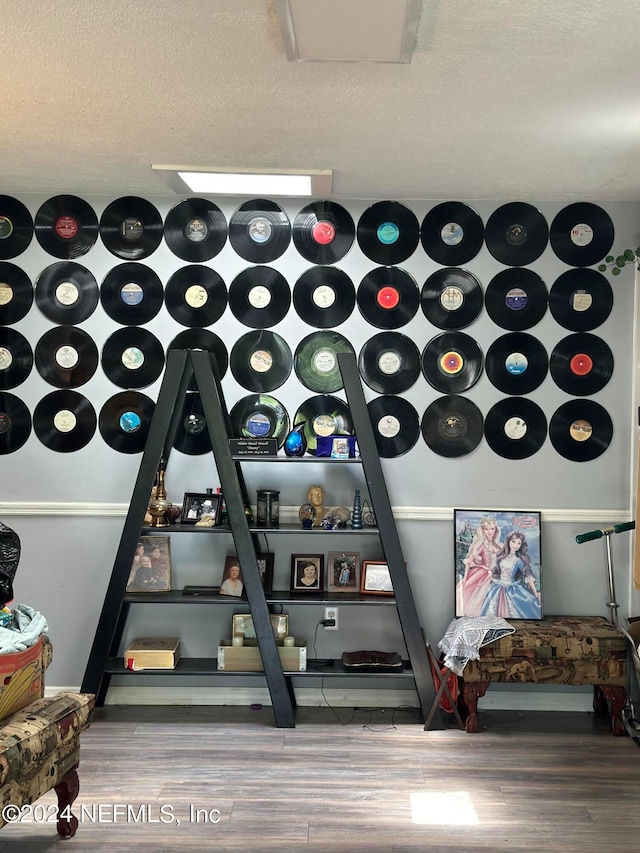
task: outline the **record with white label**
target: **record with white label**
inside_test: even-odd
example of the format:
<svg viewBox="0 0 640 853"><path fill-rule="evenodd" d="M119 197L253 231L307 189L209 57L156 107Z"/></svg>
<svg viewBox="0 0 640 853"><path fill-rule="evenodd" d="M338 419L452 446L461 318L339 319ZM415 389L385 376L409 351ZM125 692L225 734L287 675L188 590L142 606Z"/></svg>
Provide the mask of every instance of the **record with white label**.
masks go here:
<svg viewBox="0 0 640 853"><path fill-rule="evenodd" d="M62 259L74 259L87 253L95 244L98 234L98 221L92 206L84 200L72 195L59 195L48 200L39 209L35 218L35 234L40 245L48 253Z"/></svg>
<svg viewBox="0 0 640 853"><path fill-rule="evenodd" d="M379 456L385 458L393 458L403 455L414 447L420 435L420 421L419 416L413 405L403 398L393 395L385 395L374 399L367 404L370 419Z"/></svg>
<svg viewBox="0 0 640 853"><path fill-rule="evenodd" d="M407 259L415 250L419 242L420 226L415 214L406 206L396 201L380 201L369 207L360 217L357 228L357 241L363 253L376 263L383 265L395 265Z"/></svg>
<svg viewBox="0 0 640 853"><path fill-rule="evenodd" d="M480 314L483 304L482 288L477 278L471 272L454 267L438 270L427 279L421 291L420 302L423 313L432 324L441 329L461 329L471 324Z"/></svg>
<svg viewBox="0 0 640 853"><path fill-rule="evenodd" d="M485 306L488 314L495 323L505 329L512 331L523 331L536 325L544 316L547 310L549 296L543 279L532 270L518 267L501 271L493 278L487 287L485 295Z"/></svg>
<svg viewBox="0 0 640 853"><path fill-rule="evenodd" d="M207 329L187 329L178 334L167 346L167 358L170 349L178 349L182 350L195 349L205 350L214 355L219 378L223 378L228 370L229 358L226 346L220 337ZM193 375L189 385L190 390L196 390L197 384Z"/></svg>
<svg viewBox="0 0 640 853"><path fill-rule="evenodd" d="M304 401L294 415L294 426L304 423L303 431L307 442L307 453L313 456L316 452L318 437L326 437L353 434L353 425L350 412L346 403L339 398L332 395L317 395Z"/></svg>
<svg viewBox="0 0 640 853"><path fill-rule="evenodd" d="M183 260L194 263L210 260L221 251L227 241L227 224L225 216L219 207L209 200L201 198L190 198L177 203L167 214L164 225L164 235L166 243L174 254Z"/></svg>
<svg viewBox="0 0 640 853"><path fill-rule="evenodd" d="M315 264L332 264L343 258L352 247L355 235L355 227L352 217L344 207L332 201L315 201L304 207L296 216L293 223L293 241L298 252L307 260Z"/></svg>
<svg viewBox="0 0 640 853"><path fill-rule="evenodd" d="M50 384L58 388L75 388L88 382L96 372L99 359L97 347L93 339L87 332L74 326L58 326L44 333L37 343L35 350L35 364L40 375Z"/></svg>
<svg viewBox="0 0 640 853"><path fill-rule="evenodd" d="M71 452L79 450L86 446L94 436L97 424L97 417L92 404L87 398L75 391L66 389L52 392L39 401L34 410L33 419L34 431L41 442L48 448L57 452Z"/></svg>
<svg viewBox="0 0 640 853"><path fill-rule="evenodd" d="M233 213L229 225L229 239L234 250L241 257L253 263L269 263L281 256L288 247L291 240L291 224L284 210L275 202L265 199L254 199L245 202Z"/></svg>
<svg viewBox="0 0 640 853"><path fill-rule="evenodd" d="M613 374L614 360L610 347L600 337L587 333L578 333L566 337L555 346L550 357L550 370L553 380L561 389L574 396L585 396L596 393L606 386Z"/></svg>
<svg viewBox="0 0 640 853"><path fill-rule="evenodd" d="M200 395L198 392L190 392L185 395L181 415L173 445L175 449L187 455L201 455L212 452L211 441Z"/></svg>
<svg viewBox="0 0 640 853"><path fill-rule="evenodd" d="M177 322L190 327L202 328L217 322L223 315L227 305L228 297L226 286L220 275L208 266L194 264L180 268L168 279L165 290L165 304L168 312Z"/></svg>
<svg viewBox="0 0 640 853"><path fill-rule="evenodd" d="M304 322L317 328L332 328L346 321L352 313L355 306L356 297L353 282L343 270L327 266L317 266L309 269L301 275L294 286L293 295L293 304L297 313Z"/></svg>
<svg viewBox="0 0 640 853"><path fill-rule="evenodd" d="M135 389L147 387L157 380L164 369L165 359L163 346L156 336L148 330L133 326L118 329L107 339L103 347L101 361L105 375L115 384L122 388Z"/></svg>
<svg viewBox="0 0 640 853"><path fill-rule="evenodd" d="M481 376L483 364L483 351L475 340L463 332L444 332L431 339L424 348L421 358L422 371L429 384L438 391L449 394L456 394L471 388Z"/></svg>
<svg viewBox="0 0 640 853"><path fill-rule="evenodd" d="M598 271L584 268L575 268L562 273L552 286L549 296L549 306L554 319L564 328L577 332L589 331L601 325L610 315L613 305L613 291L607 279Z"/></svg>
<svg viewBox="0 0 640 853"><path fill-rule="evenodd" d="M507 459L523 459L534 455L544 444L547 434L547 420L541 408L528 398L510 397L495 404L487 413L484 423L484 436L491 449L500 456Z"/></svg>
<svg viewBox="0 0 640 853"><path fill-rule="evenodd" d="M32 284L30 278L20 267L8 262L0 262L0 325L11 325L23 319L28 313L33 303L34 295Z"/></svg>
<svg viewBox="0 0 640 853"><path fill-rule="evenodd" d="M284 338L268 330L261 330L248 333L240 337L232 348L230 356L230 369L237 382L248 390L260 393L269 393L282 385L290 375L292 367L292 356L290 348Z"/></svg>
<svg viewBox="0 0 640 853"><path fill-rule="evenodd" d="M276 438L279 449L283 445L290 428L290 419L287 411L280 401L272 396L264 394L252 394L242 398L235 403L229 414L231 426L231 436L237 438Z"/></svg>
<svg viewBox="0 0 640 853"><path fill-rule="evenodd" d="M92 315L96 308L99 300L99 289L95 278L89 270L80 264L70 261L62 261L53 264L44 269L37 279L35 287L35 300L42 314L54 323L75 325L82 322Z"/></svg>
<svg viewBox="0 0 640 853"><path fill-rule="evenodd" d="M446 266L456 266L467 262L476 256L482 247L484 239L484 226L481 218L471 207L459 202L444 202L431 209L423 219L420 234L424 251L436 262Z"/></svg>
<svg viewBox="0 0 640 853"><path fill-rule="evenodd" d="M148 200L134 196L126 196L115 200L106 207L100 219L100 234L104 244L111 253L126 261L142 260L152 254L160 245L163 235L163 224L162 217L157 208Z"/></svg>
<svg viewBox="0 0 640 853"><path fill-rule="evenodd" d="M362 280L357 292L358 307L363 317L374 326L384 329L394 329L404 326L416 315L420 302L420 296L416 281L409 273L399 267L377 267L367 274Z"/></svg>
<svg viewBox="0 0 640 853"><path fill-rule="evenodd" d="M432 451L444 457L453 458L467 455L477 447L483 437L483 416L477 405L467 398L456 395L449 395L437 399L426 408L421 421L421 430L424 441Z"/></svg>
<svg viewBox="0 0 640 853"><path fill-rule="evenodd" d="M155 402L142 393L135 391L124 391L113 396L105 402L100 412L98 422L99 430L106 444L118 452L130 454L142 452L145 447L151 421L155 408Z"/></svg>
<svg viewBox="0 0 640 853"><path fill-rule="evenodd" d="M413 386L420 375L421 369L420 351L412 339L398 332L388 331L379 333L368 340L361 349L358 360L359 372L366 384L375 391L382 394L399 394Z"/></svg>
<svg viewBox="0 0 640 853"><path fill-rule="evenodd" d="M565 458L577 462L591 461L603 454L611 442L613 434L613 424L610 416L604 407L592 400L579 399L566 402L557 409L550 420L549 429L549 438L556 451Z"/></svg>
<svg viewBox="0 0 640 853"><path fill-rule="evenodd" d="M566 206L556 215L551 224L550 235L551 247L559 259L572 266L577 267L590 266L597 263L605 257L612 247L614 239L614 226L609 214L596 204L580 202Z"/></svg>
<svg viewBox="0 0 640 853"><path fill-rule="evenodd" d="M515 395L527 394L539 387L546 377L549 365L547 351L538 339L526 333L514 332L500 337L491 344L485 356L485 368L487 376L494 386L504 393Z"/></svg>
<svg viewBox="0 0 640 853"><path fill-rule="evenodd" d="M30 436L32 425L32 419L29 409L21 399L10 393L0 391L0 455L5 455L16 451L24 445Z"/></svg>
<svg viewBox="0 0 640 853"><path fill-rule="evenodd" d="M318 393L327 394L340 390L344 385L338 363L338 353L350 353L355 355L353 347L345 337L334 331L325 330L311 333L298 344L294 354L294 370L301 383L309 389Z"/></svg>
<svg viewBox="0 0 640 853"><path fill-rule="evenodd" d="M485 231L485 241L490 252L499 262L509 266L520 266L532 263L542 254L547 245L549 237L548 225L542 213L531 205L523 202L514 202L503 205L494 211L487 221Z"/></svg>
<svg viewBox="0 0 640 853"><path fill-rule="evenodd" d="M291 292L287 281L281 273L269 266L256 266L244 270L237 275L231 283L229 290L229 307L236 318L245 325L258 329L264 329L277 324L287 315L291 302Z"/></svg>
<svg viewBox="0 0 640 853"><path fill-rule="evenodd" d="M0 195L0 259L8 259L13 258L25 251L32 239L34 229L33 220L29 211L23 203L12 197L5 195Z"/></svg>
<svg viewBox="0 0 640 853"><path fill-rule="evenodd" d="M108 316L122 325L143 325L155 317L162 307L164 294L162 283L156 272L146 265L138 263L127 263L118 265L108 272L103 281L100 291L101 304Z"/></svg>
<svg viewBox="0 0 640 853"><path fill-rule="evenodd" d="M0 390L8 390L16 387L24 382L30 374L33 366L33 353L27 338L15 329L0 327Z"/></svg>

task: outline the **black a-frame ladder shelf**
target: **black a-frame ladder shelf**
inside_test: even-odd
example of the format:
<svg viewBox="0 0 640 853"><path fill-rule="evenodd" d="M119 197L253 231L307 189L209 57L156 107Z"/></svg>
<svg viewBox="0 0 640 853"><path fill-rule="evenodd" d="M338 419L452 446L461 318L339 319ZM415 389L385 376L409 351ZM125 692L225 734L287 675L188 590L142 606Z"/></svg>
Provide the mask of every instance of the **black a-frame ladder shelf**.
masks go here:
<svg viewBox="0 0 640 853"><path fill-rule="evenodd" d="M82 691L95 693L98 705L103 704L112 674L126 673L122 659L117 657L127 618L130 602L125 594L129 573L152 488L161 459L168 460L182 415L185 397L192 387L193 377L199 393L220 483L224 495L235 548L240 564L276 725L280 727L293 727L295 723L295 698L291 675L283 673L256 558L259 548L257 536L248 526L245 507L248 497L239 461L232 456L229 447L229 420L214 355L202 350L171 350L168 355L167 366L150 426L147 440L82 685ZM364 473L395 595L395 600L423 717L427 716L435 695L423 635L419 624L358 371L355 356L339 353L338 358L346 395L359 445ZM177 673L188 675L206 675L215 672L215 660L187 659L180 662Z"/></svg>

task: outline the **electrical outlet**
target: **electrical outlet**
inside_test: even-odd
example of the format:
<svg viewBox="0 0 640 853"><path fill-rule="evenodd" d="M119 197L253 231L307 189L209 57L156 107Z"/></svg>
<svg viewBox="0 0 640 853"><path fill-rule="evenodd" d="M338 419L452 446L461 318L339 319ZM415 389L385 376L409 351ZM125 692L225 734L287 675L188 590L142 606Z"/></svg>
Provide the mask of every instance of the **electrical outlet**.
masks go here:
<svg viewBox="0 0 640 853"><path fill-rule="evenodd" d="M331 619L335 621L335 624L332 626L325 626L325 630L338 630L338 607L325 607L325 619Z"/></svg>

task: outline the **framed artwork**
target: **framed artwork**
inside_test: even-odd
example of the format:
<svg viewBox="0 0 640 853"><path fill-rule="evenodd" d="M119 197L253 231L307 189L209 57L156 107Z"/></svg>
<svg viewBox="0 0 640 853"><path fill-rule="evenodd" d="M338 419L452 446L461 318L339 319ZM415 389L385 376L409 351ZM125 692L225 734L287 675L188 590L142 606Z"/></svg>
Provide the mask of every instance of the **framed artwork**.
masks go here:
<svg viewBox="0 0 640 853"><path fill-rule="evenodd" d="M291 558L291 591L310 592L323 590L324 572L324 559L323 555L315 554L294 554Z"/></svg>
<svg viewBox="0 0 640 853"><path fill-rule="evenodd" d="M359 574L360 558L358 553L350 552L330 552L328 556L327 579L328 580L327 587L329 592L349 592L358 591L359 587Z"/></svg>
<svg viewBox="0 0 640 853"><path fill-rule="evenodd" d="M234 614L232 618L232 636L236 637L240 636L246 639L256 639L255 631L253 621L251 614ZM270 618L276 639L282 639L288 635L288 614L270 614Z"/></svg>
<svg viewBox="0 0 640 853"><path fill-rule="evenodd" d="M536 511L486 510L456 510L454 512L454 555L455 567L456 617L496 616L508 619L541 619L543 615L541 577L541 513Z"/></svg>
<svg viewBox="0 0 640 853"><path fill-rule="evenodd" d="M361 593L382 595L387 596L393 596L394 594L391 578L388 565L385 561L364 561L362 565L360 588Z"/></svg>
<svg viewBox="0 0 640 853"><path fill-rule="evenodd" d="M170 590L170 538L165 536L142 536L138 542L132 564L126 590L132 593L166 591Z"/></svg>
<svg viewBox="0 0 640 853"><path fill-rule="evenodd" d="M219 591L221 595L227 595L237 597L241 597L244 590L244 585L239 560L235 555L230 555L226 557L220 589Z"/></svg>
<svg viewBox="0 0 640 853"><path fill-rule="evenodd" d="M213 524L217 524L220 499L220 494L202 493L184 493L183 503L180 521L183 524L196 524L206 515L212 516L213 520Z"/></svg>
<svg viewBox="0 0 640 853"><path fill-rule="evenodd" d="M257 562L263 588L265 592L271 592L273 584L274 558L274 553L262 553L257 556Z"/></svg>

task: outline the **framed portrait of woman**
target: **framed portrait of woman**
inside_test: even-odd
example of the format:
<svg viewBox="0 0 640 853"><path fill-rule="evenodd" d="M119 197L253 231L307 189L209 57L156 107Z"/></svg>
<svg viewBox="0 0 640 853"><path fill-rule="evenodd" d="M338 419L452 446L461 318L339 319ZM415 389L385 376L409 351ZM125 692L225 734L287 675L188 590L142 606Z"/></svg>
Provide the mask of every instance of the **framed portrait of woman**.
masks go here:
<svg viewBox="0 0 640 853"><path fill-rule="evenodd" d="M298 592L316 592L323 590L324 572L324 559L323 555L317 554L294 554L291 558L291 583L290 590Z"/></svg>
<svg viewBox="0 0 640 853"><path fill-rule="evenodd" d="M328 555L327 578L327 588L329 592L357 592L359 588L359 580L360 554L353 552L330 552Z"/></svg>

